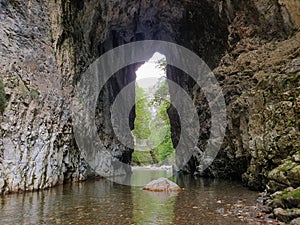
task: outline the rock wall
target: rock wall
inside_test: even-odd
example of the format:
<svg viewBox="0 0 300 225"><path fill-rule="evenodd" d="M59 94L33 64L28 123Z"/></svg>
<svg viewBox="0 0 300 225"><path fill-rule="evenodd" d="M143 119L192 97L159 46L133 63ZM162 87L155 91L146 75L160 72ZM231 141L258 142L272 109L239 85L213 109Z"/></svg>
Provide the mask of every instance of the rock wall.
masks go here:
<svg viewBox="0 0 300 225"><path fill-rule="evenodd" d="M0 193L28 190L36 190L53 186L69 180L73 181L85 179L89 174L87 165L81 158L74 142L70 117L70 97L73 90L72 86L74 70L73 64L72 43L66 42L59 46L53 46L56 33L52 33L52 18L60 18L59 7L55 4L49 4L45 1L11 1L1 0L0 5L1 26L0 37L1 42L0 53L0 76L4 83L5 99L4 111L1 115L0 164ZM59 32L58 23L55 31Z"/></svg>
<svg viewBox="0 0 300 225"><path fill-rule="evenodd" d="M133 41L147 39L160 39L171 40L173 31L168 21L176 21L181 15L182 7L170 5L163 1L150 2L146 1L91 1L87 2L79 1L37 1L0 0L1 30L0 34L1 46L1 64L0 72L4 87L4 94L2 88L1 113L0 171L0 193L37 190L51 187L60 183L83 180L94 174L80 154L73 136L71 113L71 101L76 85L89 64L105 52L119 45ZM138 65L132 65L120 71L111 78L100 94L97 110L97 125L102 148L110 150L116 159L125 163L130 163L132 150L125 147L118 141L114 135L110 121L110 106L119 90L135 78L134 72ZM128 121L133 129L134 109Z"/></svg>
<svg viewBox="0 0 300 225"><path fill-rule="evenodd" d="M232 82L230 76L235 76L236 72L242 68L241 76L245 76L245 87L234 84L236 88L245 90L239 97L235 97L228 106L228 114L233 119L229 120L228 141L232 146L236 146L235 154L244 155L248 157L247 172L243 175L243 179L246 185L256 189L263 189L269 181L269 173L272 169L281 164L284 159L292 155L298 151L299 141L297 137L299 136L299 127L297 123L299 87L299 68L296 63L299 59L298 53L299 43L299 34L288 40L276 43L270 43L258 46L248 52L242 53L231 66L222 66L216 69L216 73L231 74L227 79ZM227 85L226 89L231 87Z"/></svg>
<svg viewBox="0 0 300 225"><path fill-rule="evenodd" d="M291 21L296 29L299 29L300 27L300 11L299 13L300 2L297 0L279 0L278 2L282 7L283 5L283 10L288 14L291 20Z"/></svg>
<svg viewBox="0 0 300 225"><path fill-rule="evenodd" d="M282 136L280 140L289 137L292 142L288 141L279 144L277 140L268 138L274 133L273 128L266 131L263 127L267 120L261 120L256 124L255 116L263 114L263 109L258 109L257 101L268 101L261 96L250 97L252 92L257 92L259 80L255 78L257 73L268 72L285 74L277 78L289 83L288 69L297 71L295 64L289 64L291 59L297 61L297 36L290 38L297 29L297 25L292 20L288 10L276 1L210 1L200 4L192 1L187 3L187 17L182 25L190 27L190 34L186 31L178 43L187 46L203 58L213 70L222 87L227 107L228 125L223 145L212 165L204 173L199 165L209 136L210 124L210 114L207 102L198 85L181 71L175 68L169 68L168 76L179 84L193 96L194 102L197 107L200 120L200 137L198 145L189 163L182 171L202 176L243 178L244 183L254 189L263 189L269 180L268 173L280 163L278 157L283 159L297 148L297 136L299 132L296 125L290 125L297 129L294 136L286 132L277 133L277 137ZM180 122L175 109L171 108L169 114L171 120L174 145L177 144L180 132ZM275 164L267 156L270 150L278 158ZM296 118L296 113L292 110L287 114L283 118ZM286 91L289 87L279 89L276 97L280 103L282 98L279 90ZM263 147L258 147L255 143L259 138ZM296 95L295 87L291 87L291 95ZM264 152L258 157L254 152ZM276 85L269 81L268 85L272 87ZM269 116L264 116L269 120L275 120ZM274 145L282 145L274 150ZM209 15L205 10L210 7ZM295 109L295 103L290 106ZM206 51L205 46L211 51ZM290 41L280 42L286 39ZM288 51L282 51L283 47ZM281 153L285 151L285 156ZM201 29L197 30L200 25Z"/></svg>

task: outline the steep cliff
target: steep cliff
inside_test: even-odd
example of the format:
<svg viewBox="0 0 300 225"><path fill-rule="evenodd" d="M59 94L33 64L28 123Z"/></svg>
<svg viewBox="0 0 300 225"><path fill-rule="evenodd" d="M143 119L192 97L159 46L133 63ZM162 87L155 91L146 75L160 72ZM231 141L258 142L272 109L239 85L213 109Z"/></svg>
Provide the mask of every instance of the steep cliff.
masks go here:
<svg viewBox="0 0 300 225"><path fill-rule="evenodd" d="M198 85L180 70L170 67L168 73L169 78L177 82L192 96L197 107L201 125L198 145L190 161L183 171L197 175L204 176L222 177L226 178L231 177L240 179L242 175L244 183L254 189L264 189L269 179L268 173L275 167L281 164L281 160L297 151L299 131L297 124L292 121L297 121L297 97L299 82L297 64L298 59L299 37L293 33L297 33L296 17L289 13L288 9L274 1L251 1L243 2L227 1L219 2L209 1L208 6L204 7L202 13L198 3L189 2L188 6L195 11L188 13L194 17L184 20L183 27L188 26L191 34L177 42L188 47L202 57L213 70L222 88L227 107L227 127L225 139L217 157L209 168L204 173L199 165L210 133L210 113L206 99ZM174 145L178 142L180 134L180 122L175 109L171 108L169 112L172 126ZM266 86L277 91L271 94L260 88L261 83L269 79L270 74L278 74L277 80L285 84L293 83L292 86L278 87L277 81L271 79ZM278 125L274 114L281 114L281 120L290 121L288 124ZM277 108L268 109L270 114L264 115L266 108L270 104L278 104ZM291 109L280 105L289 98ZM199 20L208 25L197 31ZM210 16L204 13L210 5ZM287 99L281 95L289 90ZM273 127L265 128L272 121ZM200 16L206 15L207 22ZM207 43L200 38L206 35L205 39ZM263 97L267 95L275 99ZM188 32L182 32L185 36ZM206 52L206 46L210 51Z"/></svg>
<svg viewBox="0 0 300 225"><path fill-rule="evenodd" d="M42 188L50 187L68 180L82 180L88 175L87 169L88 167L80 157L73 138L69 107L72 90L73 74L74 69L72 65L73 57L71 43L64 43L58 52L53 45L53 39L51 17L59 17L59 7L39 1L0 1L1 31L0 37L1 41L0 54L1 67L0 73L3 80L6 100L1 118L0 169L0 192L5 192L25 190L36 190Z"/></svg>
<svg viewBox="0 0 300 225"><path fill-rule="evenodd" d="M177 20L182 10L180 6L175 7L159 1L154 3L135 1L128 2L120 1L91 1L87 2L79 1L16 1L4 0L0 2L1 18L1 60L2 66L0 71L4 86L1 90L1 125L0 178L0 192L13 192L27 190L36 190L50 187L63 182L83 180L94 174L80 154L74 139L71 116L71 103L75 88L83 71L97 58L105 52L115 47L128 42L145 39L172 39L172 26L164 26L159 21ZM135 70L138 65L132 65L120 71L109 80L101 92L98 100L96 117L99 136L102 144L101 148L110 150L115 158L127 164L131 161L131 149L123 146L114 135L110 119L110 107L117 93L127 84L135 79ZM129 118L130 127L133 129L134 109ZM159 18L154 19L157 14L161 14Z"/></svg>

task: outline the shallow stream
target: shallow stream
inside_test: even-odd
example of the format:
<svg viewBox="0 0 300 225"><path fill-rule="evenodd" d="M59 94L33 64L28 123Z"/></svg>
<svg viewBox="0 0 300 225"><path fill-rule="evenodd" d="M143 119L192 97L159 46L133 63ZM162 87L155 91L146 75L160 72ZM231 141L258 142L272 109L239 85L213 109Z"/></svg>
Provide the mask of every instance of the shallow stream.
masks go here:
<svg viewBox="0 0 300 225"><path fill-rule="evenodd" d="M183 176L175 178L170 178L185 189L177 195L172 196L161 193L154 193L142 190L141 187L121 185L104 179L89 181L81 183L63 185L47 190L31 193L6 195L0 198L0 224L202 224L206 225L211 224L220 224L224 225L241 224L246 224L242 217L231 213L233 209L238 209L239 205L242 207L247 206L254 207L257 203L258 193L250 191L237 182L207 179L193 179L189 176ZM133 173L132 180L132 184L140 184L147 180L164 176L169 172L165 170L136 168Z"/></svg>

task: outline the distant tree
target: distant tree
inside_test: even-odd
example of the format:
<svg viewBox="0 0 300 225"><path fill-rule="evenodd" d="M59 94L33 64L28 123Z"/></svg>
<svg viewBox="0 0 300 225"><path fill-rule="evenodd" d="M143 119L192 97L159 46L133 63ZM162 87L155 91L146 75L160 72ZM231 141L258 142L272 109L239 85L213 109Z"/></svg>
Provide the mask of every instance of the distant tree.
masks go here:
<svg viewBox="0 0 300 225"><path fill-rule="evenodd" d="M163 59L158 60L156 67L164 71L165 72L166 72L167 64L167 62L165 58L161 58Z"/></svg>
<svg viewBox="0 0 300 225"><path fill-rule="evenodd" d="M149 124L151 119L151 113L149 109L149 102L147 98L147 96L143 88L139 87L137 83L136 86L136 99L137 99L135 107L136 113L136 117L134 123L134 127L135 127L133 131L134 136L140 139L144 140L146 139L150 136L151 132L149 128Z"/></svg>
<svg viewBox="0 0 300 225"><path fill-rule="evenodd" d="M161 162L174 153L174 149L171 138L170 125L170 121L168 116L167 111L170 106L168 87L167 80L164 78L158 82L158 87L155 93L154 98L154 103L157 107L157 112L153 122L152 121L153 126L150 129L156 131L151 134L151 141L158 144L153 151L160 163Z"/></svg>
<svg viewBox="0 0 300 225"><path fill-rule="evenodd" d="M155 102L160 104L161 102L161 101L165 100L169 98L169 94L168 85L167 81L165 77L163 77L159 79L157 83L156 91L154 95L154 100Z"/></svg>
<svg viewBox="0 0 300 225"><path fill-rule="evenodd" d="M153 163L157 158L160 163L173 154L174 155L175 150L172 143L171 136L170 125L170 121L168 116L167 111L170 106L170 98L169 94L168 83L166 77L161 77L158 81L148 94L146 93L144 89L140 87L136 84L136 118L134 123L135 127L133 131L134 136L140 139L147 140L149 146L155 146L150 152ZM166 71L167 62L164 58L158 61L157 67L165 71ZM142 154L137 154L137 152L134 156L137 162L143 162L146 157ZM156 111L154 119L151 122L151 117L150 106L155 106ZM154 97L151 101L147 99L149 99L150 95ZM154 93L150 94L154 89Z"/></svg>

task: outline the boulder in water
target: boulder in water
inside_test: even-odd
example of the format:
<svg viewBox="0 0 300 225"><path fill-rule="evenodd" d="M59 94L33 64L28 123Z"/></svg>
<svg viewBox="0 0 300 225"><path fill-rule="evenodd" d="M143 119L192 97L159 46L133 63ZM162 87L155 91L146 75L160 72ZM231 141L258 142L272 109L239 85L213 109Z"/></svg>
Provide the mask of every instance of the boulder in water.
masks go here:
<svg viewBox="0 0 300 225"><path fill-rule="evenodd" d="M151 182L144 186L143 190L153 191L158 192L179 192L181 189L177 184L173 182L166 178L159 178L159 179L151 181Z"/></svg>

